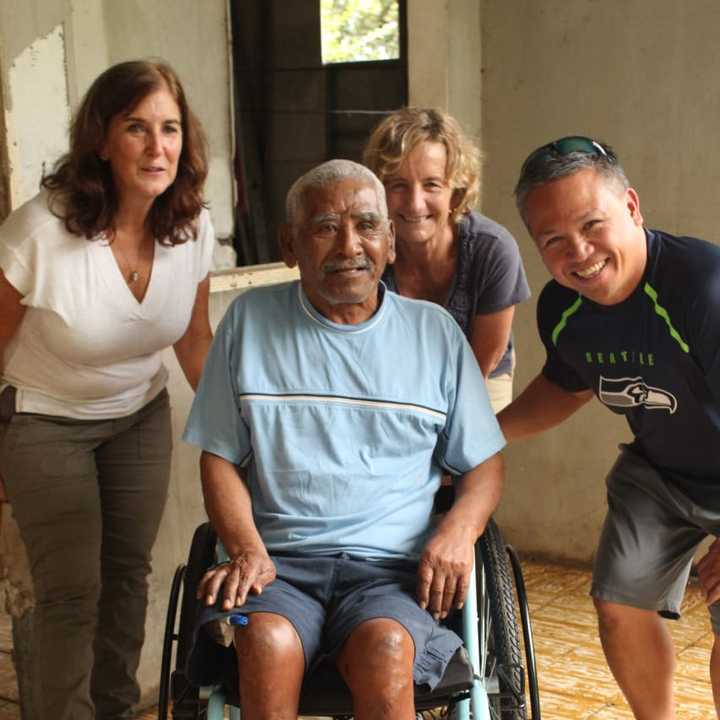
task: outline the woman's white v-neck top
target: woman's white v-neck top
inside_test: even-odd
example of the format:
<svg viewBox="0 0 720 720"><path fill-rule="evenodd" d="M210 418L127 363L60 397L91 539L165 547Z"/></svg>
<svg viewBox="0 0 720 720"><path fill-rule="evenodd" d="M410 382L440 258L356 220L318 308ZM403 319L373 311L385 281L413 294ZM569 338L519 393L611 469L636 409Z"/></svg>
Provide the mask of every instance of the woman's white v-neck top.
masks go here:
<svg viewBox="0 0 720 720"><path fill-rule="evenodd" d="M22 304L27 307L23 320L5 350L2 383L17 387L16 410L85 419L118 418L135 412L159 393L167 382L167 371L161 362L161 351L181 338L188 326L198 286L210 269L214 239L209 213L204 209L198 219L198 238L173 247L156 243L151 277L144 298L140 303L130 290L104 237L91 240L69 233L61 220L48 210L48 193L42 192L12 214L0 229L0 266L7 280L23 295Z"/></svg>

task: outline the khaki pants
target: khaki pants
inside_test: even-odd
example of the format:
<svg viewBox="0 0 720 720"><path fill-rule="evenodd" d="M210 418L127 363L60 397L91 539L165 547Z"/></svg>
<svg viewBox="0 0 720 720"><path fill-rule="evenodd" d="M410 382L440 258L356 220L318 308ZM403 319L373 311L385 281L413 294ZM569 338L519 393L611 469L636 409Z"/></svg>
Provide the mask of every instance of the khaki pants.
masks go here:
<svg viewBox="0 0 720 720"><path fill-rule="evenodd" d="M88 421L14 411L14 388L7 388L0 397L0 473L5 479L8 497L29 557L36 603L33 618L33 651L31 679L33 702L43 719L79 720L128 718L140 695L135 675L143 642L151 553L166 499L172 440L169 401L165 391L136 413L119 419Z"/></svg>
<svg viewBox="0 0 720 720"><path fill-rule="evenodd" d="M499 412L512 401L513 380L513 375L509 373L492 378L486 379L486 386L491 406L495 414Z"/></svg>

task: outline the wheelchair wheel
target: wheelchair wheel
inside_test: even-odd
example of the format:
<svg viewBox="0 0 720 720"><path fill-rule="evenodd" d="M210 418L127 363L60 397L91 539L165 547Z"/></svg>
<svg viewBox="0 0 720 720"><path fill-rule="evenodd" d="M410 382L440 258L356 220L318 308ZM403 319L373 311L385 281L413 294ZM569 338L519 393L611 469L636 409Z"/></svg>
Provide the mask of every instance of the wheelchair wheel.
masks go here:
<svg viewBox="0 0 720 720"><path fill-rule="evenodd" d="M185 571L185 565L181 565L176 569L173 579L168 604L162 650L161 671L158 704L158 720L167 720L170 696L170 689L171 667L174 643L178 639L175 631L178 602L182 586L182 582Z"/></svg>
<svg viewBox="0 0 720 720"><path fill-rule="evenodd" d="M193 537L187 564L179 566L174 577L168 604L161 670L158 720L167 720L169 708L172 700L172 720L197 720L205 716L206 702L199 698L199 690L189 683L185 674L185 663L191 646L193 630L200 603L195 596L195 591L203 574L213 561L216 536L209 524L205 523L197 528ZM171 671L173 650L175 650L175 669Z"/></svg>
<svg viewBox="0 0 720 720"><path fill-rule="evenodd" d="M480 555L477 562L478 604L480 646L483 650L481 663L489 698L490 713L492 720L526 720L525 693L525 677L515 612L515 596L512 576L505 544L501 533L494 521L490 519L483 535L478 542L476 553Z"/></svg>
<svg viewBox="0 0 720 720"><path fill-rule="evenodd" d="M508 545L507 550L511 563L514 576L518 602L523 631L527 676L532 716L532 720L541 720L541 713L539 697L539 688L536 665L534 645L528 602L522 570L519 558L513 547Z"/></svg>

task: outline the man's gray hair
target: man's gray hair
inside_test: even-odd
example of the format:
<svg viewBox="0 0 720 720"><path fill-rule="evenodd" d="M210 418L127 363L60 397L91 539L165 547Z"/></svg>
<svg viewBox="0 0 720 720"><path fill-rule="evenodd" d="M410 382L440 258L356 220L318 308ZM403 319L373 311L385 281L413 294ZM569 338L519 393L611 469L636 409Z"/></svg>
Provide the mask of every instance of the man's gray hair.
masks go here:
<svg viewBox="0 0 720 720"><path fill-rule="evenodd" d="M309 190L328 186L350 178L361 181L374 189L377 197L377 204L382 220L387 221L388 217L386 197L384 186L373 172L363 165L349 160L339 159L333 159L315 167L300 177L290 188L286 197L286 219L288 224L295 227L304 220L301 212L303 202Z"/></svg>
<svg viewBox="0 0 720 720"><path fill-rule="evenodd" d="M602 148L606 151L606 155L575 151L563 155L549 150L543 153L542 148L535 151L526 160L514 191L516 205L524 222L527 224L526 203L528 195L534 188L587 169L593 169L609 182L613 183L623 190L629 188L629 182L624 171L611 147L605 143L601 143ZM532 157L537 153L537 157Z"/></svg>

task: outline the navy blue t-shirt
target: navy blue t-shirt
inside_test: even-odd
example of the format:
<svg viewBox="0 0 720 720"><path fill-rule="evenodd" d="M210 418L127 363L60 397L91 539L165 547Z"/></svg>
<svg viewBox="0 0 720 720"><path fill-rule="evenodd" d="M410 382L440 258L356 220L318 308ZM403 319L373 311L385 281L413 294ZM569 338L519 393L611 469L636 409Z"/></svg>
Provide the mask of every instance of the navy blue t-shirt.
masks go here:
<svg viewBox="0 0 720 720"><path fill-rule="evenodd" d="M548 356L542 372L546 378L569 391L592 389L598 398L614 412L625 415L635 437L631 448L696 498L711 485L720 487L720 247L691 237L677 237L658 231L647 231L648 261L644 276L635 291L622 303L612 306L601 306L551 280L541 293L538 304L538 328Z"/></svg>

